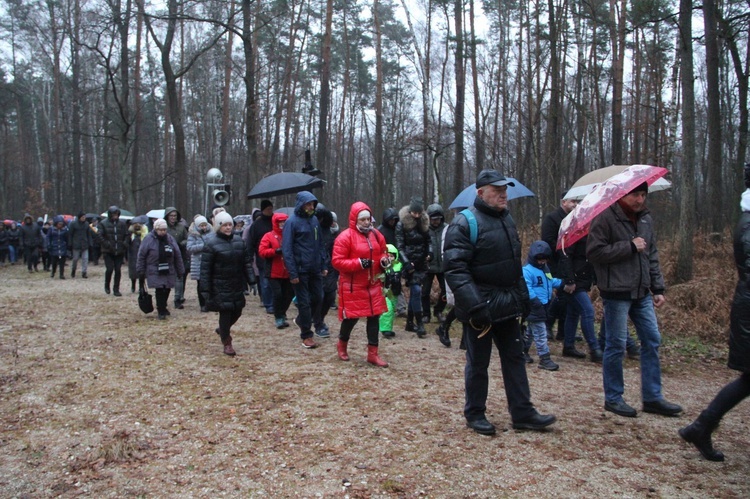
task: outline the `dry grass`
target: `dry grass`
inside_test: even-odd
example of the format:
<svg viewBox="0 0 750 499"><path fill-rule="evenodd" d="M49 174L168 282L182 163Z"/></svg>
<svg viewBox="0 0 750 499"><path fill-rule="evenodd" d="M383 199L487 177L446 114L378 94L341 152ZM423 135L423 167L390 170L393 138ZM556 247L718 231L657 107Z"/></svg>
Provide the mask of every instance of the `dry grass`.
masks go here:
<svg viewBox="0 0 750 499"><path fill-rule="evenodd" d="M722 268L711 268L705 258L707 273L695 279L703 285L670 291L670 309L659 313L667 343L663 349L665 395L686 407L686 416L674 419L642 414L635 420L619 418L603 411L600 367L560 356L560 343L552 343L553 358L562 366L556 374L529 367L533 401L542 411L556 413L560 421L546 434L511 430L496 355L491 366L488 418L501 430L495 438L480 437L465 428L463 420L463 357L457 348L458 326L453 326L454 348L444 349L433 334L422 340L403 332L403 321L398 321L396 339L381 341L381 353L392 367L380 370L365 363L364 325L354 328L348 364L336 359L335 339L321 340L321 349L302 350L296 330L276 330L253 296L234 333L237 358L223 357L215 329L216 315L198 313L193 282L189 285L186 307L163 322L139 312L134 294L117 299L102 292L102 267L90 268L90 280L52 280L41 274L28 275L20 266L0 268L0 298L7 313L0 321L0 484L1 497L248 497L377 497L630 496L742 497L750 495L748 422L745 405L729 414L717 435L717 444L729 457L724 464L708 463L677 438L676 430L690 421L734 374L724 367L724 340L702 335L697 317L715 310L702 310L701 300L690 301L689 295L718 297L715 307L728 306L717 288L725 285ZM639 364L626 362L627 399L638 407ZM335 337L339 324L333 317L328 321ZM715 321L726 324L726 315L715 311Z"/></svg>

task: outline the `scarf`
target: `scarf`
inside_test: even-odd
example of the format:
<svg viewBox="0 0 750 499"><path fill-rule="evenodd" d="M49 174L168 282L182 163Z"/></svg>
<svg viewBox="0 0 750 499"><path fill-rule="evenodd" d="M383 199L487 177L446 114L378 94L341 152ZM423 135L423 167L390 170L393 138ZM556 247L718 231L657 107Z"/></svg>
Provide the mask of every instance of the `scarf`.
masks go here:
<svg viewBox="0 0 750 499"><path fill-rule="evenodd" d="M170 243L168 235L166 234L163 236L156 236L159 249L158 273L161 275L169 275L169 265L173 258L173 249Z"/></svg>

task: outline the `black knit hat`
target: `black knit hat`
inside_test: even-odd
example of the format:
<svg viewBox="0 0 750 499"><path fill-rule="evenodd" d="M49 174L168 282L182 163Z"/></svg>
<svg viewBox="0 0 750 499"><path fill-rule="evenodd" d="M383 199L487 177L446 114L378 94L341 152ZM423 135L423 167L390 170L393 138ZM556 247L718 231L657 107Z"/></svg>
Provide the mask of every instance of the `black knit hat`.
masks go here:
<svg viewBox="0 0 750 499"><path fill-rule="evenodd" d="M266 208L274 206L273 205L273 204L270 200L266 199L263 199L261 202L260 207L261 211L265 210Z"/></svg>
<svg viewBox="0 0 750 499"><path fill-rule="evenodd" d="M644 192L648 193L648 182L644 182L639 185L630 191L628 194L631 194L637 192Z"/></svg>
<svg viewBox="0 0 750 499"><path fill-rule="evenodd" d="M419 197L413 197L410 202L409 209L410 212L415 213L422 213L424 210L424 204L421 198Z"/></svg>

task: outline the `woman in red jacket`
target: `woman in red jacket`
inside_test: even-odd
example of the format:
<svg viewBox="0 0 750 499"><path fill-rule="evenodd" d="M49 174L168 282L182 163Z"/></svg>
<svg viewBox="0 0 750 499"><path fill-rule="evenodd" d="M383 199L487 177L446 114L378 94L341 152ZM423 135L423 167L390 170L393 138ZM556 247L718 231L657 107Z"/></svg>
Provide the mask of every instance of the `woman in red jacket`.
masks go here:
<svg viewBox="0 0 750 499"><path fill-rule="evenodd" d="M349 228L343 231L335 240L332 257L332 266L340 272L339 281L339 318L342 322L337 347L339 359L348 361L347 346L352 329L360 317L367 317L366 327L368 342L367 362L382 368L389 365L378 356L379 317L387 308L379 275L383 269L391 265L388 258L385 238L372 225L371 210L364 202L355 202L350 209L349 220Z"/></svg>
<svg viewBox="0 0 750 499"><path fill-rule="evenodd" d="M264 272L273 293L273 306L276 329L282 329L288 327L286 314L294 295L293 287L290 281L289 274L284 263L281 246L282 240L282 230L289 215L282 213L274 213L272 217L272 230L264 235L259 243L258 252L259 256L265 259Z"/></svg>

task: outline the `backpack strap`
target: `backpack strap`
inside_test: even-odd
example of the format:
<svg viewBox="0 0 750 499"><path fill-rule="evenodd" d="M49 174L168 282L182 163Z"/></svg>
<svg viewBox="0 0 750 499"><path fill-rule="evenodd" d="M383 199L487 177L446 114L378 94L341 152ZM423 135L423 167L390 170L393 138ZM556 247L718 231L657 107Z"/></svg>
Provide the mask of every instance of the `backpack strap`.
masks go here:
<svg viewBox="0 0 750 499"><path fill-rule="evenodd" d="M459 212L467 219L469 226L471 244L476 245L478 234L478 226L476 218L472 211L467 208Z"/></svg>

